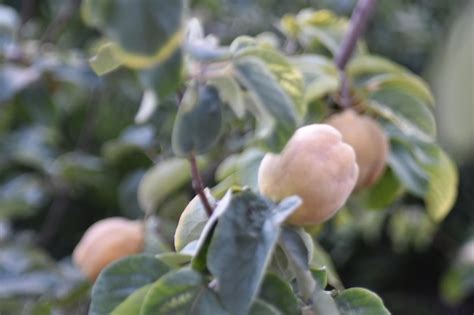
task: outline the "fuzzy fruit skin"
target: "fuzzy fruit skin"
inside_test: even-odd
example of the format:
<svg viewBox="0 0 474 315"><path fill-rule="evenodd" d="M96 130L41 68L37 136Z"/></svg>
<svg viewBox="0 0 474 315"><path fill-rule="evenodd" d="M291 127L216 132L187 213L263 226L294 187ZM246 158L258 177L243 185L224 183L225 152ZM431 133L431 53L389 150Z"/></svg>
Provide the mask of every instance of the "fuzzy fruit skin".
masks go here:
<svg viewBox="0 0 474 315"><path fill-rule="evenodd" d="M332 217L344 204L354 188L358 174L358 168L356 163L354 150L348 145L342 142L341 134L333 127L323 124L313 124L298 129L288 142L280 154L267 153L260 166L258 176L259 187L262 194L275 201L279 201L288 196L297 195L301 197L303 201L302 205L290 216L287 222L294 225L312 225L321 223Z"/></svg>
<svg viewBox="0 0 474 315"><path fill-rule="evenodd" d="M141 252L144 245L144 235L143 224L138 221L132 221L124 218L116 217L112 217L94 223L86 232L74 250L72 257L74 262L79 268L91 281L95 280L103 268L104 268L112 262L123 257Z"/></svg>
<svg viewBox="0 0 474 315"><path fill-rule="evenodd" d="M389 151L389 142L382 129L376 121L369 117L357 114L354 110L346 110L341 113L333 115L325 122L336 128L342 135L344 141L353 147L356 154L356 158L359 169L359 177L356 185L356 189L369 187L375 184L382 175L385 169Z"/></svg>

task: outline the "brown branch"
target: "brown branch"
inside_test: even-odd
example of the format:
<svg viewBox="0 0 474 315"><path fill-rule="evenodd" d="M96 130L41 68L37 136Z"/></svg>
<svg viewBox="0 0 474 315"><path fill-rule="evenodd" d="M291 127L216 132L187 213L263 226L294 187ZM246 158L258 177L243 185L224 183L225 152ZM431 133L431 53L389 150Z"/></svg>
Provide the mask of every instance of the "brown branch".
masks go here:
<svg viewBox="0 0 474 315"><path fill-rule="evenodd" d="M340 102L342 107L351 107L350 86L345 71L346 66L353 53L359 38L365 30L370 17L375 8L376 2L378 0L359 0L352 14L348 32L343 39L341 46L335 57L335 62L340 72L341 80L341 98Z"/></svg>
<svg viewBox="0 0 474 315"><path fill-rule="evenodd" d="M193 189L194 189L197 195L199 195L200 200L203 205L206 212L209 217L212 215L213 209L209 202L206 195L204 191L204 183L198 168L196 158L194 154L189 155L189 161L191 166L192 182Z"/></svg>

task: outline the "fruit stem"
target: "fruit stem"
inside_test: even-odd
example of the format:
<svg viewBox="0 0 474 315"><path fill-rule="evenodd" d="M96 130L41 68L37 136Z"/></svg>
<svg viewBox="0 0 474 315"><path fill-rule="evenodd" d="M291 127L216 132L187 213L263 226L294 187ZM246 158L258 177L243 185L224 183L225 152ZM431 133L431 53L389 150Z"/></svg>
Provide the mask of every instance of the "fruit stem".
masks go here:
<svg viewBox="0 0 474 315"><path fill-rule="evenodd" d="M198 168L196 158L195 156L192 152L189 157L189 161L191 166L192 182L192 184L193 188L200 199L209 218L212 215L213 209L209 202L206 195L204 191L204 183Z"/></svg>
<svg viewBox="0 0 474 315"><path fill-rule="evenodd" d="M371 15L375 8L377 0L359 0L352 14L348 31L344 37L340 48L335 57L335 62L340 72L341 80L341 96L340 105L345 108L351 107L350 86L345 70L346 66L352 55L358 40L364 31Z"/></svg>

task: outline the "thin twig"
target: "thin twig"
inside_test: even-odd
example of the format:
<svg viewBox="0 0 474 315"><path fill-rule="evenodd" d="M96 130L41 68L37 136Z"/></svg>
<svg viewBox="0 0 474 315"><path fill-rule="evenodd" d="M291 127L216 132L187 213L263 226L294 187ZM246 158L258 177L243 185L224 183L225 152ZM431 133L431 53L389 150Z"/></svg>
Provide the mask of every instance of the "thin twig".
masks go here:
<svg viewBox="0 0 474 315"><path fill-rule="evenodd" d="M359 0L352 14L349 29L342 41L341 47L335 57L335 62L340 72L341 82L341 98L340 102L342 107L351 107L350 87L345 70L347 64L353 53L359 38L365 30L369 19L375 7L377 0Z"/></svg>
<svg viewBox="0 0 474 315"><path fill-rule="evenodd" d="M206 212L209 217L212 215L213 209L209 202L206 195L204 191L204 183L198 168L196 158L194 154L189 155L189 161L191 166L192 180L192 184L193 188L198 195L203 205Z"/></svg>

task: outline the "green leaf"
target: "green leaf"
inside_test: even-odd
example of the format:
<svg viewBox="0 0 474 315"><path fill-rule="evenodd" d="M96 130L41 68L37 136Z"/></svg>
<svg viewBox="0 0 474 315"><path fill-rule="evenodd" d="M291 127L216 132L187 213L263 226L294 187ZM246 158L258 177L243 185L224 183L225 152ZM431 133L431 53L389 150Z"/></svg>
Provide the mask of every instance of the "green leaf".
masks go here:
<svg viewBox="0 0 474 315"><path fill-rule="evenodd" d="M152 285L144 301L140 315L186 315L190 314L197 315L230 315L223 308L214 292L210 290L202 275L195 271L186 268L171 272L161 278Z"/></svg>
<svg viewBox="0 0 474 315"><path fill-rule="evenodd" d="M360 288L352 288L343 291L337 294L334 299L335 299L338 308L341 315L355 315L359 314L370 315L389 315L390 313L385 307L382 300L374 293L366 289Z"/></svg>
<svg viewBox="0 0 474 315"><path fill-rule="evenodd" d="M436 126L434 116L427 106L420 101L420 99L404 92L402 90L391 88L387 88L378 91L370 95L371 102L370 103L371 108L398 127L406 136L413 137L420 140L428 142L433 141L436 135Z"/></svg>
<svg viewBox="0 0 474 315"><path fill-rule="evenodd" d="M189 163L186 159L176 158L172 158L160 162L146 172L141 181L138 190L138 196L139 204L145 212L154 212L162 202L171 194L179 189L191 180L191 171ZM198 159L198 166L201 170L207 164L205 160Z"/></svg>
<svg viewBox="0 0 474 315"><path fill-rule="evenodd" d="M286 255L290 266L296 278L300 295L302 296L304 300L309 300L316 288L316 283L309 269L309 265L312 254L310 252L313 248L311 237L302 228L296 229L288 227L283 227L278 243Z"/></svg>
<svg viewBox="0 0 474 315"><path fill-rule="evenodd" d="M108 315L120 304L135 291L140 288L155 281L169 271L170 267L153 256L143 254L124 258L113 263L101 272L92 289L92 298L89 315Z"/></svg>
<svg viewBox="0 0 474 315"><path fill-rule="evenodd" d="M200 196L195 196L187 206L182 213L179 220L174 237L174 242L176 251L181 251L186 245L195 240L198 240L209 218L205 209L199 197ZM208 200L212 206L216 204L215 200L208 189L205 189L204 193L206 194Z"/></svg>
<svg viewBox="0 0 474 315"><path fill-rule="evenodd" d="M142 0L133 1L123 0L109 0L99 1L87 0L82 5L82 14L86 22L100 29L115 44L111 46L114 56L126 65L133 68L145 68L168 59L181 45L183 37L182 22L183 0L172 1L158 0L154 1Z"/></svg>
<svg viewBox="0 0 474 315"><path fill-rule="evenodd" d="M211 216L208 220L202 231L198 241L197 240L194 256L192 260L192 266L194 269L202 272L207 270L208 252L209 248L217 223L218 218L224 213L229 205L232 197L232 190L228 190L224 196L218 203ZM188 246L192 244L191 242Z"/></svg>
<svg viewBox="0 0 474 315"><path fill-rule="evenodd" d="M318 99L330 93L336 92L339 87L339 78L337 69L333 61L322 56L316 55L304 55L292 58L292 63L296 65L304 75L305 81L305 102L308 103Z"/></svg>
<svg viewBox="0 0 474 315"><path fill-rule="evenodd" d="M151 284L148 284L137 290L130 295L111 312L111 315L132 315L139 314L144 300L146 295L151 287Z"/></svg>
<svg viewBox="0 0 474 315"><path fill-rule="evenodd" d="M411 147L407 144L398 139L391 139L391 148L389 160L389 164L394 173L406 189L413 194L422 198L427 191L429 182L428 183L429 178L422 165L420 165L413 155L412 152Z"/></svg>
<svg viewBox="0 0 474 315"><path fill-rule="evenodd" d="M238 52L235 57L238 61L240 58L251 57L256 57L265 63L267 69L272 73L278 83L286 94L291 98L293 105L301 117L306 113L306 105L304 101L304 83L303 76L299 69L291 64L288 59L277 51L270 48L262 47L248 47L239 51Z"/></svg>
<svg viewBox="0 0 474 315"><path fill-rule="evenodd" d="M247 313L258 291L273 250L279 235L279 226L299 205L301 201L298 197L291 197L284 200L277 206L247 190L235 193L221 215L215 228L207 254L207 266L211 273L216 277L219 284L218 294L223 303L232 314L243 315Z"/></svg>
<svg viewBox="0 0 474 315"><path fill-rule="evenodd" d="M234 66L237 77L242 84L249 90L256 102L261 104L285 129L289 137L297 125L298 117L292 101L279 84L275 76L269 70L264 63L255 57L240 58L234 61Z"/></svg>
<svg viewBox="0 0 474 315"><path fill-rule="evenodd" d="M419 77L415 75L406 73L391 73L376 76L366 82L367 89L372 93L381 90L388 89L399 90L404 93L412 95L418 98L423 102L433 106L434 102L434 98L427 83L425 82Z"/></svg>
<svg viewBox="0 0 474 315"><path fill-rule="evenodd" d="M100 76L108 73L116 69L122 65L121 61L115 58L112 51L112 43L103 43L98 49L96 55L89 60L90 65L96 74Z"/></svg>
<svg viewBox="0 0 474 315"><path fill-rule="evenodd" d="M224 103L228 104L236 116L241 119L244 117L246 110L242 92L237 82L233 77L229 76L222 76L217 79L212 79L208 83L216 87L223 102Z"/></svg>
<svg viewBox="0 0 474 315"><path fill-rule="evenodd" d="M192 153L199 154L207 153L216 143L222 131L222 102L215 87L208 85L200 85L196 87L193 86L187 89L180 106L178 112L173 129L172 140L173 150L176 155L181 156L187 156Z"/></svg>
<svg viewBox="0 0 474 315"><path fill-rule="evenodd" d="M382 176L375 185L367 189L360 192L357 197L363 205L365 207L369 209L383 209L387 207L393 203L402 193L403 189L399 181L395 175L392 169L387 168Z"/></svg>
<svg viewBox="0 0 474 315"><path fill-rule="evenodd" d="M172 252L168 252L166 253L162 253L157 255L156 257L160 260L172 267L174 268L178 268L183 266L191 262L192 256L185 254Z"/></svg>
<svg viewBox="0 0 474 315"><path fill-rule="evenodd" d="M438 148L436 154L436 162L431 164L426 164L426 170L429 176L427 191L425 197L425 201L428 213L435 221L440 222L445 218L452 208L456 199L459 178L456 166L446 153L440 148Z"/></svg>
<svg viewBox="0 0 474 315"><path fill-rule="evenodd" d="M259 295L259 299L263 301L272 306L282 314L287 315L300 315L301 313L298 306L298 302L295 296L291 287L288 283L284 281L274 274L267 274L264 279L261 286Z"/></svg>
<svg viewBox="0 0 474 315"><path fill-rule="evenodd" d="M343 285L338 274L334 264L330 256L324 249L320 244L313 240L314 249L313 250L313 255L310 264L311 269L315 269L326 268L328 280L329 284L330 284L337 289L342 289Z"/></svg>
<svg viewBox="0 0 474 315"><path fill-rule="evenodd" d="M347 66L347 71L350 77L356 77L366 75L372 75L384 73L402 73L407 71L406 69L399 65L383 57L375 55L358 55L351 59Z"/></svg>

